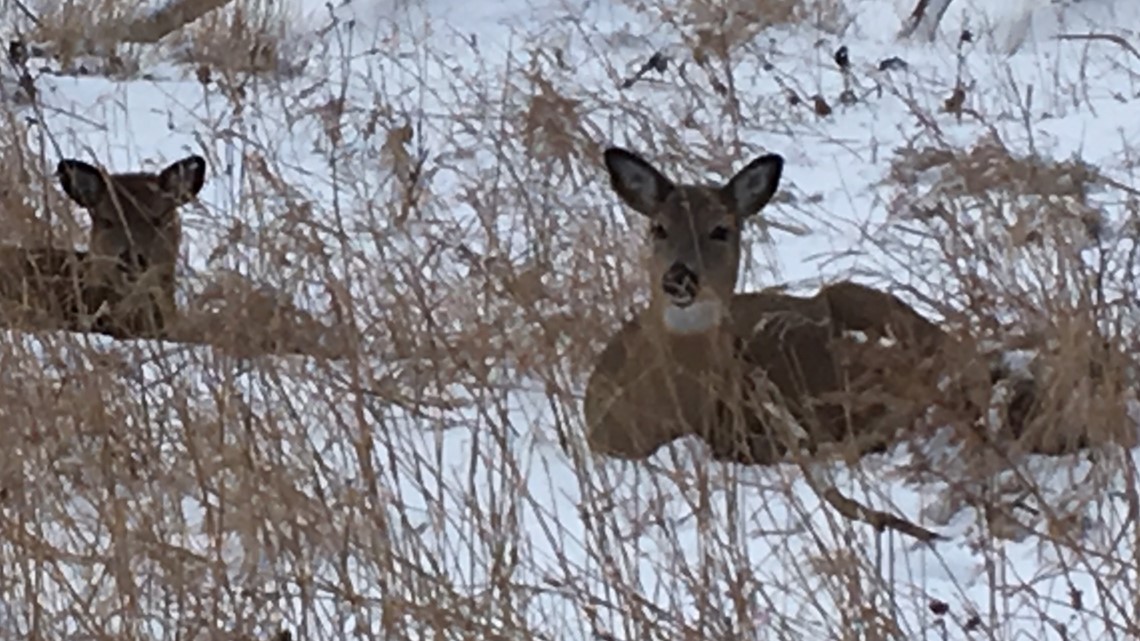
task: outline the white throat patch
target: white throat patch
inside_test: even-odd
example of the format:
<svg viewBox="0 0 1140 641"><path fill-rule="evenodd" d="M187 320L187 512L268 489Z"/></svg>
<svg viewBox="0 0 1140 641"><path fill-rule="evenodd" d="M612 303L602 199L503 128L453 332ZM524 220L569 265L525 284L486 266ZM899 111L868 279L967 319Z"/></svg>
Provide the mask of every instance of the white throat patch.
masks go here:
<svg viewBox="0 0 1140 641"><path fill-rule="evenodd" d="M718 300L700 300L686 307L678 307L669 303L664 310L664 326L670 333L681 334L693 334L704 333L716 328L721 322L723 315L723 304Z"/></svg>

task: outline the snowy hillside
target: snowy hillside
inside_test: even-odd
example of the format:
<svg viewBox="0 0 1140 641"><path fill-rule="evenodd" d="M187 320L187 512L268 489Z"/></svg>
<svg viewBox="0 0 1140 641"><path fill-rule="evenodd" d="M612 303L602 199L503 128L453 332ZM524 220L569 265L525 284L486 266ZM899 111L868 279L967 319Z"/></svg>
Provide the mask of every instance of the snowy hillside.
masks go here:
<svg viewBox="0 0 1140 641"><path fill-rule="evenodd" d="M97 161L114 170L155 169L192 152L208 158L209 176L196 204L184 208L184 306L219 273L238 272L319 315L353 350L338 362L294 356L241 358L217 348L5 331L0 404L0 635L36 639L267 639L281 626L298 639L1124 639L1139 635L1135 454L1110 448L1064 457L1015 457L1014 468L988 470L960 451L949 429L830 471L845 494L948 536L932 546L846 520L816 497L794 465L755 469L709 462L701 443L683 440L644 464L590 457L583 439L581 397L591 358L646 294L637 265L641 221L617 205L599 161L605 144L629 146L681 178L718 179L766 150L787 158L780 193L765 214L805 234L753 227L743 283L749 289L785 282L805 291L842 276L890 288L927 313L995 337L999 323L1023 324L1030 335L1066 325L1099 264L1104 322L1131 336L1133 301L1140 57L1111 39L1058 39L1063 34L1116 36L1140 48L1140 5L1110 0L952 4L934 42L895 40L909 3L891 0L805 0L796 19L764 28L748 3L612 3L584 0L484 3L293 0L271 72L253 75L186 54L205 41L226 50L229 21L184 43L123 53L139 70L119 77L59 72L61 61L31 58L36 100L17 99L8 83L5 194L55 206L54 229L80 241L87 222L64 206L50 172L61 156ZM1034 189L1011 166L1036 156ZM622 88L655 53L667 63ZM831 58L841 45L851 52L847 79ZM981 296L968 276L983 273L996 294ZM233 58L247 56L246 41L233 37ZM1073 175L1084 164L1097 170L1087 182ZM13 10L8 30L28 23Z"/></svg>

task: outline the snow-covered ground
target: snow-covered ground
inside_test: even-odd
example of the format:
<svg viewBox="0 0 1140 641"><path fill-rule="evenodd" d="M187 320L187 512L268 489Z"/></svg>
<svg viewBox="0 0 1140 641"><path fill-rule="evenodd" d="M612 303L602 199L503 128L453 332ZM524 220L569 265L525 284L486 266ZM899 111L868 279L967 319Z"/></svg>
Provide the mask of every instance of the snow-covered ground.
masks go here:
<svg viewBox="0 0 1140 641"><path fill-rule="evenodd" d="M6 333L6 383L0 413L21 434L4 463L0 518L25 532L0 549L0 631L23 637L43 625L42 638L98 638L85 613L103 612L108 632L130 625L157 638L196 638L264 614L238 591L263 591L300 638L428 638L439 632L485 638L523 625L541 639L1121 638L1136 633L1136 518L1128 515L1126 465L1094 466L1081 457L1027 460L1017 473L1035 480L1048 508L1078 518L1071 539L1044 536L1046 519L1027 517L1041 532L997 539L974 508L947 509L948 483L908 479L904 449L833 470L847 494L937 529L951 539L931 547L844 520L810 491L793 465L759 470L709 463L698 444L686 441L640 465L593 459L584 449L580 408L584 362L633 303L636 224L609 193L598 158L606 143L631 147L678 176L705 179L769 150L786 156L782 198L765 213L810 230L803 236L755 231L743 287L789 282L807 287L863 269L903 283L913 274L871 242L902 191L886 179L897 148L926 145L968 147L994 131L1016 152L1080 158L1131 186L1140 60L1110 41L1058 41L1059 33L1115 33L1140 46L1140 5L1094 0L1063 6L958 0L934 43L895 42L905 2L849 0L846 14L760 31L734 48L731 69L694 60L705 16L591 0L471 3L354 0L337 6L303 0L292 42L307 62L301 77L249 81L238 90L198 83L194 69L155 62L150 81L43 75L38 81L49 168L60 155L97 159L113 169L155 168L191 152L206 155L212 168L198 204L185 208L185 274L208 279L211 269L236 269L325 313L330 291L355 299L360 358L334 365L292 357L238 362L204 348ZM386 321L410 308L443 336L486 344L463 365L410 361L423 337L393 336ZM423 207L399 221L399 166L386 140L407 121L429 161ZM568 364L533 364L533 319L567 318L586 329L555 339ZM958 34L963 24L978 34L961 71L975 119L939 112L959 79ZM543 275L526 300L487 294L506 278L494 265ZM849 46L860 102L841 106L843 79L830 58L841 44ZM619 85L656 51L670 56L669 67L622 91ZM818 93L834 107L828 118L787 100L788 88L806 100ZM1102 215L1119 226L1127 205L1106 197ZM210 622L186 620L205 604L218 605ZM906 60L906 70L877 71L890 56ZM46 410L73 404L88 404L83 416ZM97 470L82 466L94 450L109 458ZM67 511L51 502L66 493ZM27 143L41 145L37 125Z"/></svg>

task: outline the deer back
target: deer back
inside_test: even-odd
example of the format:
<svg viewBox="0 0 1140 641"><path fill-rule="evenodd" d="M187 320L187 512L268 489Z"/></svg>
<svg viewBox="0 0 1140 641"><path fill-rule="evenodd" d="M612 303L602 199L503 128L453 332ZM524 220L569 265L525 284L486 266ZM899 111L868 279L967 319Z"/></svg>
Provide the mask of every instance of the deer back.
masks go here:
<svg viewBox="0 0 1140 641"><path fill-rule="evenodd" d="M192 298L191 309L181 317L176 334L178 339L211 344L243 357L249 357L269 353L304 354L334 359L346 357L350 350L347 338L281 293L270 288L262 287L245 277L233 272L222 272Z"/></svg>
<svg viewBox="0 0 1140 641"><path fill-rule="evenodd" d="M766 465L783 457L789 444L803 431L814 441L834 440L841 425L842 409L834 404L820 402L820 396L840 390L842 380L839 365L831 351L835 332L826 303L817 297L803 297L768 290L735 295L731 303L731 325L737 352L737 370L744 386L743 397L737 406L725 404L721 407L716 426L705 436L715 459Z"/></svg>
<svg viewBox="0 0 1140 641"><path fill-rule="evenodd" d="M797 434L805 435L813 445L853 440L858 454L882 450L895 436L898 429L909 427L936 396L938 368L937 352L944 344L946 334L895 296L854 282L842 281L824 287L813 297L800 297L772 290L737 295L733 301L733 320L746 370L753 384L743 431L719 435L719 444L712 448L724 458L771 460L772 451L756 452L756 442L742 449L738 445L746 436L781 455Z"/></svg>

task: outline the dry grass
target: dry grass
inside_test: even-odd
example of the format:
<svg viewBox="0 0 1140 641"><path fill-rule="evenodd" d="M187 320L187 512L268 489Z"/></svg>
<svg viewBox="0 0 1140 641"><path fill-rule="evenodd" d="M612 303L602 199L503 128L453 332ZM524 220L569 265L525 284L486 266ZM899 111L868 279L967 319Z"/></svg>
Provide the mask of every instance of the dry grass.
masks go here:
<svg viewBox="0 0 1140 641"><path fill-rule="evenodd" d="M1058 160L1012 150L995 125L969 147L957 148L942 144L896 149L886 187L892 190L892 222L875 235L885 251L907 261L895 266L898 281L942 296L923 300L941 313L958 332L995 353L1002 350L1018 356L995 371L1005 379L994 388L990 403L997 413L981 430L971 425L954 426L968 456L919 453L911 468L947 482L947 490L930 507L928 518L945 524L966 505L985 515L986 533L998 539L1024 540L1040 535L1058 549L1089 539L1089 505L1099 505L1103 496L1116 496L1133 509L1138 498L1131 489L1117 496L1113 479L1134 477L1134 466L1124 449L1137 446L1135 378L1136 338L1128 302L1136 297L1134 263L1136 199L1132 190L1080 160ZM1082 447L1081 463L1065 458L1054 464L1053 473L1071 479L1063 492L1044 489L1026 469L1025 451L1069 452ZM939 140L934 124L920 140ZM1034 391L1012 404L1014 390ZM1126 557L1109 557L1109 565L1117 569ZM1017 437L1012 447L999 439L1003 437ZM1025 422L1023 428L1011 434L1011 425Z"/></svg>
<svg viewBox="0 0 1140 641"><path fill-rule="evenodd" d="M740 44L751 42L764 30L774 27L809 24L826 32L841 33L851 19L843 3L837 0L734 0L727 2L716 0L696 0L679 5L662 3L659 9L666 22L677 24L696 36L694 51L696 56L701 57L701 51L713 47L730 49Z"/></svg>
<svg viewBox="0 0 1140 641"><path fill-rule="evenodd" d="M118 44L116 35L123 24L135 16L136 5L118 0L98 0L92 4L73 0L36 0L22 5L27 8L29 14L21 14L15 22L16 29L9 39L23 44L23 50L17 60L20 65L29 58L52 59L51 70L66 74L107 76L113 78L135 78L140 70L139 51L134 47Z"/></svg>
<svg viewBox="0 0 1140 641"><path fill-rule="evenodd" d="M37 0L24 4L35 18L35 22L29 23L24 39L29 42L49 42L55 45L60 56L69 59L87 52L86 47L92 43L101 41L102 37L111 26L134 15L134 5L117 0L100 0L90 3L73 0Z"/></svg>
<svg viewBox="0 0 1140 641"><path fill-rule="evenodd" d="M212 73L226 75L241 73L292 77L303 71L306 55L305 44L296 27L300 22L292 4L262 0L238 0L217 11L212 12L171 35L169 44L176 50L175 59L207 69Z"/></svg>
<svg viewBox="0 0 1140 641"><path fill-rule="evenodd" d="M1097 467L1059 459L1071 481L1059 492L1038 484L1016 451L993 448L969 425L950 426L963 451L928 433L903 471L924 495L936 480L948 489L931 500L926 522L952 523L973 506L979 518L960 544L896 562L913 551L819 506L790 466L758 473L708 465L689 443L638 469L593 464L583 449L579 394L595 353L644 298L646 279L638 269L640 224L609 204L597 157L604 142L618 140L680 171L709 175L757 150L742 141L746 132L814 132L821 116L754 82L739 59L769 59L781 88L840 104L817 77L789 74L782 66L797 53L753 36L764 26L806 21L843 31L842 3L809 0L746 6L719 32L722 15L700 2L646 9L680 30L698 63L658 84L675 83L677 112L662 113L653 98L620 93L624 54L613 54L613 87L567 83L572 67L543 39L520 40L507 73L487 63L477 45L461 60L393 34L390 50L364 53L349 47L346 24L330 32L328 50L307 53L306 75L280 84L247 82L244 74L282 56L277 7L257 1L211 17L178 36L182 59L214 69L187 117L169 116L173 136L194 141L211 166L209 194L185 212L188 272L181 293L184 310L226 341L217 349L67 335L6 332L0 346L0 437L0 622L13 636L32 639L269 639L286 629L294 639L786 639L1003 638L1010 603L1044 583L1095 566L1083 597L1103 609L1072 608L1074 621L1114 620L1112 639L1137 633L1131 603L1109 603L1114 583L1128 585L1130 556L1106 554L1135 533L1135 479L1131 464L1109 448L1096 449ZM1136 296L1123 258L1094 271L1077 255L1090 246L1120 259L1132 236L1095 234L1088 186L1107 184L1097 169L1015 153L998 137L961 150L931 137L896 155L894 219L878 239L900 262L881 271L970 342L1046 348L1036 361L1041 383L1038 433L1070 435L1078 425L1099 443L1122 425L1135 335L1121 300ZM49 123L42 143L21 126L0 131L4 225L13 241L37 238L56 148L73 144L67 128L99 132L110 150L146 141L168 121L101 123L93 114L46 115L42 102L29 110ZM904 565L942 562L957 553L984 568L993 603L931 592L919 581L900 590ZM1041 548L1061 559L1034 577L1000 577L1005 539L1027 538L1036 525ZM813 184L789 174L779 212L813 228L828 224ZM339 359L259 356L258 341L291 341L314 321L301 340L334 345ZM842 467L837 475L885 508L893 507L872 473ZM374 56L348 89L334 72L352 56ZM81 240L67 209L52 212L59 243ZM1112 542L1089 533L1090 512L1119 527ZM780 278L759 252L748 257L750 272ZM538 487L568 499L558 513Z"/></svg>
<svg viewBox="0 0 1140 641"><path fill-rule="evenodd" d="M84 236L84 225L65 208L57 207L64 203L64 197L49 187L53 181L50 177L45 180L38 170L42 160L22 145L6 148L0 155L0 223L6 231L5 244L59 245L65 247L73 245ZM30 134L25 123L15 117L7 121L14 138L22 138ZM47 208L56 215L41 216L45 203L50 203L56 207Z"/></svg>
<svg viewBox="0 0 1140 641"><path fill-rule="evenodd" d="M51 70L64 74L95 75L126 79L151 75L144 68L167 59L191 65L199 76L248 74L293 77L304 68L308 41L294 27L300 22L293 3L261 0L182 0L188 4L205 1L222 6L163 37L159 47L138 44L137 38L150 38L155 29L165 30L165 26L151 25L137 3L114 0L99 0L95 4L63 0L37 0L26 4L29 15L21 15L13 39L25 43L27 52L41 64L46 57L52 60Z"/></svg>

